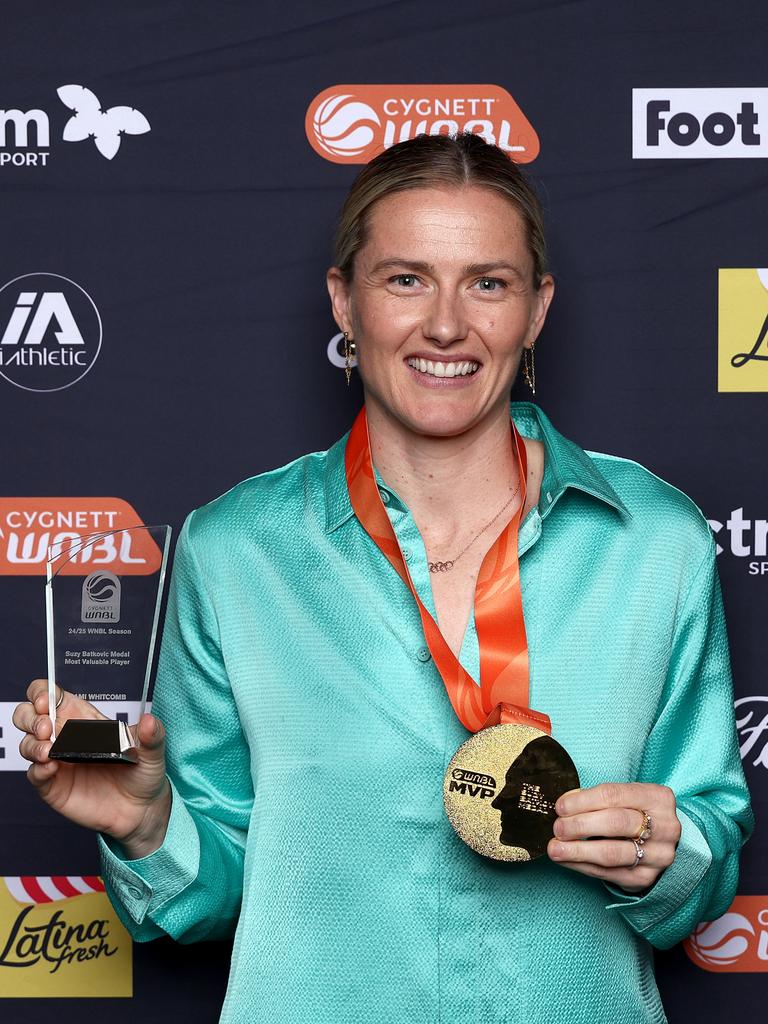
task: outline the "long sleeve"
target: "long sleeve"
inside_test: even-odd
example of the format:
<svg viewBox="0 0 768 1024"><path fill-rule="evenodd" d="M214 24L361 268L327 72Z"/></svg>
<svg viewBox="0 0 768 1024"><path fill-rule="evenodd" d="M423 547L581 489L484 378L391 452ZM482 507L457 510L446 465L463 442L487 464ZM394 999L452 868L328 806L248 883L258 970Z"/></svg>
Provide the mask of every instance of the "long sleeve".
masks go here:
<svg viewBox="0 0 768 1024"><path fill-rule="evenodd" d="M753 817L739 753L735 724L729 653L719 579L715 559L715 544L710 534L710 544L685 596L676 622L672 653L663 698L642 759L638 781L668 785L675 793L682 832L675 859L643 897L632 896L612 886L606 886L619 900L609 906L619 912L633 929L659 948L668 948L688 935L700 921L714 919L726 911L737 891L739 850L752 831Z"/></svg>
<svg viewBox="0 0 768 1024"><path fill-rule="evenodd" d="M148 857L131 861L124 859L118 844L100 835L103 872L108 892L125 926L139 942L165 934L185 942L223 937L233 932L241 902L245 837L253 798L249 754L224 665L214 606L206 589L204 574L193 550L194 512L185 521L176 549L152 711L164 722L167 732L168 775L172 785L172 812L165 840L160 848Z"/></svg>

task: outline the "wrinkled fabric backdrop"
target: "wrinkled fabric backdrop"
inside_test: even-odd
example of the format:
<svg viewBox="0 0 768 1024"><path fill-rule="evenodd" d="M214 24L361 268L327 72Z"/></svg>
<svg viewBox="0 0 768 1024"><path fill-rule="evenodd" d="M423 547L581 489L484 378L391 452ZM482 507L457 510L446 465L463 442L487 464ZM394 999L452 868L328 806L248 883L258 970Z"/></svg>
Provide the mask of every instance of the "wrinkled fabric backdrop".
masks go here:
<svg viewBox="0 0 768 1024"><path fill-rule="evenodd" d="M659 2L485 3L329 1L193 3L175 0L110 4L32 0L3 5L0 41L0 187L3 193L0 274L0 433L3 465L0 505L0 837L0 1014L7 1020L75 1022L83 1013L110 1014L110 1020L217 1019L227 977L228 945L177 946L168 940L132 948L104 905L93 836L58 819L35 799L24 778L9 713L30 679L45 674L44 543L66 521L101 530L129 505L141 522L179 525L186 513L246 477L329 445L348 428L362 398L358 383L345 388L324 283L335 216L361 159L389 132L430 130L443 116L505 138L539 183L546 211L558 294L536 351L537 399L559 429L584 447L634 458L693 497L717 532L743 754L757 817L757 832L745 850L739 895L730 912L687 944L657 955L658 980L671 1022L752 1019L764 1004L768 949L768 836L764 825L768 782L768 687L764 673L768 506L762 445L768 407L768 341L760 335L768 314L768 265L766 7L758 1L673 6Z"/></svg>

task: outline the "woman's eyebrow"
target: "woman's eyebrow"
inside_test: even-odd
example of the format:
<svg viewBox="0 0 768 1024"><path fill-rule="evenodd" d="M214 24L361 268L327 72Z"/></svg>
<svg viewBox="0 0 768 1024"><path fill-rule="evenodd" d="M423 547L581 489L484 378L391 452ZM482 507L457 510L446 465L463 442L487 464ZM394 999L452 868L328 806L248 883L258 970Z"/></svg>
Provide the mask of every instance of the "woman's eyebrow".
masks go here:
<svg viewBox="0 0 768 1024"><path fill-rule="evenodd" d="M474 275L480 276L497 271L506 271L513 274L522 280L526 277L521 269L514 264L502 260L466 265L463 269L465 274L469 276Z"/></svg>
<svg viewBox="0 0 768 1024"><path fill-rule="evenodd" d="M467 276L475 275L480 276L488 273L503 270L511 273L524 280L524 274L517 266L506 261L489 261L465 265L462 269L462 273ZM434 273L434 265L423 261L410 259L403 257L394 257L378 261L372 268L372 272L377 272L382 270L400 267L404 267L414 271L429 273Z"/></svg>
<svg viewBox="0 0 768 1024"><path fill-rule="evenodd" d="M372 268L372 272L387 269L399 267L406 267L413 270L429 273L434 272L434 266L423 261L409 259L402 257L394 257L378 261Z"/></svg>

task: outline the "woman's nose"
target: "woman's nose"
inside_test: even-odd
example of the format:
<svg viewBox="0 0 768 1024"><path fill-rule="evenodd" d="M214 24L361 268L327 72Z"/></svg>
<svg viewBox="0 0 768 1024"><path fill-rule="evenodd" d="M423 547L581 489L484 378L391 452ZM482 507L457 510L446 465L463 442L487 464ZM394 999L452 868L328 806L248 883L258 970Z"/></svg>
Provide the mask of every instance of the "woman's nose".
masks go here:
<svg viewBox="0 0 768 1024"><path fill-rule="evenodd" d="M456 341L464 339L468 334L462 301L452 292L438 292L430 306L423 321L422 329L424 336L439 345L446 346Z"/></svg>

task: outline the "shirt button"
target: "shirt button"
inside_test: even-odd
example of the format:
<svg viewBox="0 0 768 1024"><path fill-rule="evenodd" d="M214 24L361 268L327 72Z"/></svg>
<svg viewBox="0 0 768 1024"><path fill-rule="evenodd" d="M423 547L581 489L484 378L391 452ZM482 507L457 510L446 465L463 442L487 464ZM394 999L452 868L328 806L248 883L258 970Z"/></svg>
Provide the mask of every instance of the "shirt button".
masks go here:
<svg viewBox="0 0 768 1024"><path fill-rule="evenodd" d="M421 647L417 653L417 658L422 662L428 662L431 658L430 650L426 647Z"/></svg>
<svg viewBox="0 0 768 1024"><path fill-rule="evenodd" d="M143 898L143 892L139 887L135 886L128 886L128 894L133 898L137 900Z"/></svg>
<svg viewBox="0 0 768 1024"><path fill-rule="evenodd" d="M412 554L411 550L407 548L405 548L402 553L404 558L407 563L411 560Z"/></svg>
<svg viewBox="0 0 768 1024"><path fill-rule="evenodd" d="M547 502L550 503L553 501L551 492L548 491L546 495Z"/></svg>
<svg viewBox="0 0 768 1024"><path fill-rule="evenodd" d="M388 492L383 489L380 489L379 492L381 499L384 504L388 504L390 500L390 496L389 496Z"/></svg>

